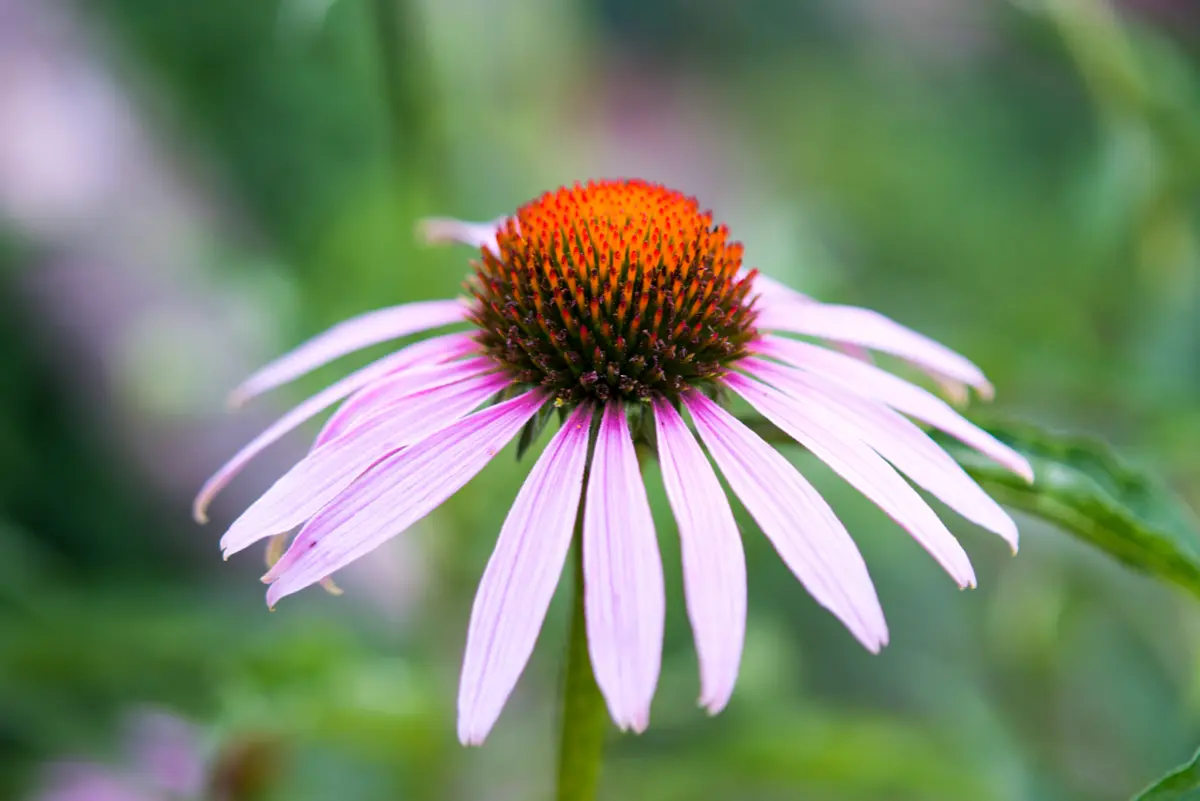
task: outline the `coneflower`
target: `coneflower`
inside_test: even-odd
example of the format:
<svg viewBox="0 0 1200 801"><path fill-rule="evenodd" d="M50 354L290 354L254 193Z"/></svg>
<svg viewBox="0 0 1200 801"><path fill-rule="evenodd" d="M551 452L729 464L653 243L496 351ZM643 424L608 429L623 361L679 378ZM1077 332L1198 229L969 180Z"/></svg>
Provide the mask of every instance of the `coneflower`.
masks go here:
<svg viewBox="0 0 1200 801"><path fill-rule="evenodd" d="M562 424L533 467L508 514L479 587L469 624L459 697L459 737L476 744L487 736L531 654L580 520L586 630L595 680L618 727L644 730L660 669L665 603L661 559L634 442L640 439L655 450L680 537L687 607L699 657L702 705L714 714L725 706L734 688L743 644L747 593L743 549L733 514L709 458L803 586L873 653L888 641L885 620L866 566L853 540L823 498L779 452L720 404L734 394L825 462L908 531L964 588L976 582L967 554L906 478L967 518L1017 546L1015 523L915 422L941 429L1022 476L1031 477L1029 463L932 394L862 359L871 350L892 354L922 369L953 394L992 391L980 370L965 358L871 310L819 303L742 267L742 246L693 199L661 186L631 180L594 182L549 192L491 225L436 219L425 226L429 239L461 241L479 248L465 299L414 303L378 310L339 324L254 374L236 393L245 400L354 350L459 322L472 328L412 344L353 373L296 407L230 460L201 490L194 513L203 522L211 498L260 450L318 412L346 398L324 426L311 451L235 521L220 542L227 556L269 537L280 547L294 528L301 528L264 577L269 604L320 581L412 526L460 489L524 429L531 434L557 411ZM842 352L780 334L833 342Z"/></svg>

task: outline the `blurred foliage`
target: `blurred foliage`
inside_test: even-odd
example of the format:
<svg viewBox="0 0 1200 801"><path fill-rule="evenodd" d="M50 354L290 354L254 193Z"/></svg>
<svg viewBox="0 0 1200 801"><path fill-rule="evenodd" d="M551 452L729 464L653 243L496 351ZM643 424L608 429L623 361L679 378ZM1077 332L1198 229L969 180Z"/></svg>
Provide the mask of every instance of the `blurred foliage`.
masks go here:
<svg viewBox="0 0 1200 801"><path fill-rule="evenodd" d="M1062 430L1085 430L1155 469L1195 507L1200 501L1200 38L1128 2L895 3L763 0L741 3L516 0L503 4L345 0L209 1L99 0L75 5L106 37L146 116L179 154L212 170L234 227L212 250L240 254L253 242L272 258L229 258L212 276L237 287L284 265L302 309L274 334L279 348L363 308L454 293L468 254L418 249L411 236L416 218L432 213L489 219L553 183L651 164L648 178L671 179L684 152L701 194L739 233L758 267L819 296L873 306L968 353L994 377L1004 410ZM554 692L565 620L556 605L523 683L484 749L461 750L453 735L454 688L471 595L521 474L505 454L416 533L427 575L416 608L383 613L350 581L342 600L314 592L267 614L250 574L196 563L179 543L220 533L181 527L161 507L186 501L145 496L71 389L36 316L0 281L0 720L0 797L23 797L46 760L81 756L115 762L121 715L145 704L169 709L201 725L217 785L270 799L427 799L537 797L553 772ZM860 541L890 620L891 646L870 658L805 596L740 509L751 581L749 633L741 680L729 710L711 721L695 708L696 674L678 572L678 547L656 469L647 478L668 571L668 644L651 729L639 738L614 736L601 792L610 799L1125 799L1200 743L1200 635L1194 600L1127 572L1049 527L1023 517L1021 556L956 522L976 564L981 589L960 594L912 542L810 459L794 454ZM1058 494L1109 514L1109 528L1155 539L1176 531L1125 507L1149 490L1089 449L1049 453L1030 451L1072 469L1044 471ZM4 267L41 257L0 243ZM300 383L294 398L345 369L340 364ZM1176 554L1185 582L1194 582L1195 552ZM657 139L653 120L676 113L683 121ZM610 96L642 90L650 99L621 105ZM1159 4L1195 21L1187 0ZM615 138L625 160L605 160Z"/></svg>

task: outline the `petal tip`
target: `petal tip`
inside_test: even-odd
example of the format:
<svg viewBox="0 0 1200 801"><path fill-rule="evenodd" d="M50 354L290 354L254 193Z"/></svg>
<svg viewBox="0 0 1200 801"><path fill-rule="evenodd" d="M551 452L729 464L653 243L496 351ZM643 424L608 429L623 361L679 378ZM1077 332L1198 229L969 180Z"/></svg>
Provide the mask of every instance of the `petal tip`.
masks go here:
<svg viewBox="0 0 1200 801"><path fill-rule="evenodd" d="M193 503L192 512L193 521L200 525L208 524L209 520L207 513L208 499L199 495Z"/></svg>
<svg viewBox="0 0 1200 801"><path fill-rule="evenodd" d="M276 584L272 584L268 589L266 595L266 599L269 607L273 610L280 600L295 591L280 592L280 586Z"/></svg>
<svg viewBox="0 0 1200 801"><path fill-rule="evenodd" d="M722 712L727 705L729 700L729 696L724 694L716 695L705 694L700 696L697 705L705 711L710 717L715 716Z"/></svg>
<svg viewBox="0 0 1200 801"><path fill-rule="evenodd" d="M971 566L967 564L962 574L956 578L960 590L973 589L977 587L977 578Z"/></svg>
<svg viewBox="0 0 1200 801"><path fill-rule="evenodd" d="M860 638L860 642L866 647L868 651L874 655L878 655L889 643L889 632L885 623L881 622L879 629L873 632L875 637L869 638Z"/></svg>
<svg viewBox="0 0 1200 801"><path fill-rule="evenodd" d="M454 240L449 234L451 222L444 218L423 218L417 221L415 228L415 235L418 241L429 246L448 243Z"/></svg>
<svg viewBox="0 0 1200 801"><path fill-rule="evenodd" d="M240 547L235 547L228 531L219 541L218 545L222 552L224 560L228 560L233 555L242 550L244 546Z"/></svg>
<svg viewBox="0 0 1200 801"><path fill-rule="evenodd" d="M473 245L478 237L474 229L480 227L476 225L452 218L440 217L430 217L419 220L415 227L415 234L418 240L427 246L434 246L458 243Z"/></svg>
<svg viewBox="0 0 1200 801"><path fill-rule="evenodd" d="M460 722L457 734L461 745L465 747L478 747L483 745L486 739L488 732L485 728L481 730L478 726Z"/></svg>
<svg viewBox="0 0 1200 801"><path fill-rule="evenodd" d="M997 532L1009 546L1011 551L1012 555L1016 555L1019 548L1019 533L1015 524L1010 520L1010 524L1003 529Z"/></svg>

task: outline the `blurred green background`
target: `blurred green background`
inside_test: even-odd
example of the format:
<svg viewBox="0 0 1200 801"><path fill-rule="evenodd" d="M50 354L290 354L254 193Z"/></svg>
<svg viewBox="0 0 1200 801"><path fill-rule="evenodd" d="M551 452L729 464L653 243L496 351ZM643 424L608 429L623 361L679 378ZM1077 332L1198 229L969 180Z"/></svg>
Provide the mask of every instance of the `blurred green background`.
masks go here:
<svg viewBox="0 0 1200 801"><path fill-rule="evenodd" d="M343 598L311 590L268 613L252 553L223 564L216 544L223 527L308 444L304 433L275 448L222 497L207 528L189 521L190 496L211 471L276 414L375 352L337 364L231 416L222 397L253 366L343 317L377 306L455 293L471 252L420 248L412 232L423 215L492 219L553 186L591 177L644 176L695 194L745 242L749 263L819 298L872 306L965 352L998 386L997 411L1105 438L1200 507L1200 7L1192 0L744 0L566 0L0 0L0 736L0 798L33 798L62 784L65 764L98 763L125 784L146 782L145 745L128 732L151 711L187 721L176 758L201 762L207 797L231 799L520 799L546 797L553 781L558 671L566 621L559 598L521 685L483 749L462 750L453 733L455 686L473 590L523 472L508 453L399 543L339 576ZM668 572L668 636L651 729L642 737L612 735L603 799L1124 799L1200 745L1200 616L1194 599L1126 571L1051 528L1023 517L1021 555L958 519L951 521L975 560L981 587L962 594L901 530L821 468L796 454L861 543L889 618L892 645L873 658L807 597L744 515L751 588L748 640L739 686L728 711L711 720L694 704L699 685L680 589L677 543L656 470L647 476ZM139 796L92 783L71 801L182 797L144 786Z"/></svg>

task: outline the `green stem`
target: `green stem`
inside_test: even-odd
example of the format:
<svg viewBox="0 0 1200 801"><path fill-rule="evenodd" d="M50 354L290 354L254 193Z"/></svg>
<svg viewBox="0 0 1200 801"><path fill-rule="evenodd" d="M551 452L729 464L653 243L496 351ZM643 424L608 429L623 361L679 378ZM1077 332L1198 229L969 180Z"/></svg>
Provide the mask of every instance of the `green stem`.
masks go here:
<svg viewBox="0 0 1200 801"><path fill-rule="evenodd" d="M594 679L588 647L585 614L582 545L584 502L582 497L577 520L572 560L574 564L573 607L567 655L557 792L557 801L591 801L596 797L607 722L607 709Z"/></svg>

